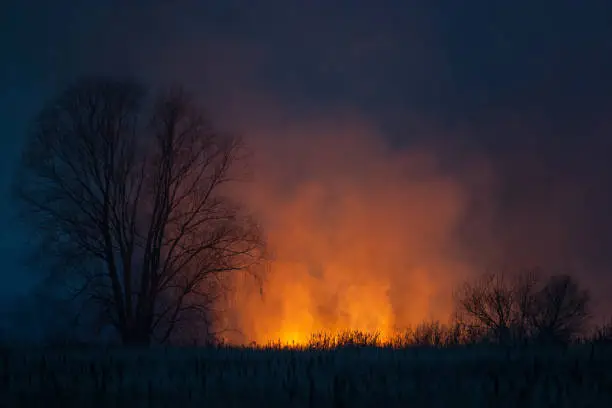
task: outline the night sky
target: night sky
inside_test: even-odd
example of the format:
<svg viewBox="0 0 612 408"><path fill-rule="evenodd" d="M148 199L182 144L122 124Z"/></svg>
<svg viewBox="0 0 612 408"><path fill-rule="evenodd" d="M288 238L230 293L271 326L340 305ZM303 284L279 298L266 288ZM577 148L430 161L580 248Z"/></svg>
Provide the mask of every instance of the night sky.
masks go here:
<svg viewBox="0 0 612 408"><path fill-rule="evenodd" d="M474 204L475 215L485 207L491 212L486 231L473 225L465 230L466 239L483 252L492 235L499 238L495 245L537 261L552 230L533 227L544 214L555 213L556 231L565 237L544 258L575 258L586 272L580 272L602 303L612 287L612 183L612 3L603 0L511 1L390 1L246 1L77 1L7 0L0 7L0 109L1 151L0 170L4 201L1 205L0 255L4 277L0 292L6 304L26 291L33 279L20 263L24 239L14 218L8 190L28 121L52 94L82 74L110 74L135 76L155 84L180 83L190 88L206 101L214 118L226 128L248 129L251 123L291 121L294 117L316 117L333 112L349 112L375 124L392 149L404 149L415 143L430 145L443 152L451 169L472 155L483 157L496 168L495 194ZM520 233L509 232L508 226L529 226Z"/></svg>

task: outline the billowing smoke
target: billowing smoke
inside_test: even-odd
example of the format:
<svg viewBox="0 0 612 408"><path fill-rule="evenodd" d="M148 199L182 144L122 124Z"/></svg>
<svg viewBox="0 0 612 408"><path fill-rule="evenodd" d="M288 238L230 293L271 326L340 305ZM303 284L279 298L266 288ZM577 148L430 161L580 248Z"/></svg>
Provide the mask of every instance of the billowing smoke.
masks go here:
<svg viewBox="0 0 612 408"><path fill-rule="evenodd" d="M493 74L509 93L517 84L536 95L553 95L550 73L523 83L506 70L493 73L451 50L455 40L472 42L463 25L447 32L438 12L415 0L410 7L367 7L351 12L328 1L312 6L275 0L266 2L152 2L143 9L135 3L118 13L113 7L65 13L58 20L45 37L15 31L14 37L41 40L18 51L40 53L39 69L53 85L81 74L130 74L156 85L179 82L204 100L217 127L244 135L252 151L253 182L238 186L238 195L263 223L275 258L261 292L255 283L235 292L223 325L241 331L242 336L227 332L234 341L300 340L317 330L355 329L388 331L430 319L446 319L452 309L452 289L461 281L492 269L512 271L538 265L550 271L571 272L594 292L596 315L606 316L611 282L609 271L612 266L612 181L609 106L580 98L568 102L567 117L551 117L527 91L505 105L483 106L484 89L470 89L476 78ZM463 82L458 77L465 64L472 68ZM40 25L34 19L22 29ZM508 53L508 60L524 61Z"/></svg>
<svg viewBox="0 0 612 408"><path fill-rule="evenodd" d="M283 109L275 105L266 115L263 103L259 103L256 116L241 112L236 130L245 134L252 151L253 181L240 187L240 197L264 224L274 258L261 293L255 286L238 290L224 324L241 332L227 334L232 341L304 341L312 332L346 330L380 331L383 335L432 319L447 322L453 310L453 289L463 281L491 271L518 272L523 268L542 267L545 273L570 272L594 291L596 302L595 316L605 316L597 284L603 267L593 262L592 247L601 237L594 237L588 209L592 203L585 196L584 180L593 179L590 172L568 174L575 162L558 175L559 165L544 154L512 152L505 156L474 150L454 152L440 142L451 134L438 135L434 143L417 134L412 143L403 147L392 146L373 122L345 111L299 117L282 114Z"/></svg>
<svg viewBox="0 0 612 408"><path fill-rule="evenodd" d="M375 127L355 116L343 114L322 118L309 118L259 127L247 139L253 151L253 180L240 191L242 198L264 225L274 259L261 292L254 290L237 292L234 301L234 324L248 340L263 342L270 340L299 341L318 331L354 330L377 331L388 335L395 327L405 327L430 319L446 319L452 307L451 289L469 273L469 266L462 259L456 240L459 227L466 214L470 198L469 186L455 175L443 171L436 153L426 149L413 148L405 150L390 149Z"/></svg>

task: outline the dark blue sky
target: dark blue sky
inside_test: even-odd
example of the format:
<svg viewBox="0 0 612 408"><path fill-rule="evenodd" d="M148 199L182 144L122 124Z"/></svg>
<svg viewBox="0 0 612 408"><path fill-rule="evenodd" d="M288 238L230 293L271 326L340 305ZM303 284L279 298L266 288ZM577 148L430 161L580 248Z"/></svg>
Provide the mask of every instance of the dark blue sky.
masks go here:
<svg viewBox="0 0 612 408"><path fill-rule="evenodd" d="M3 196L8 198L8 187L28 119L56 89L81 74L107 73L139 76L154 82L178 81L218 103L216 109L223 112L223 103L241 103L231 96L243 91L276 99L295 112L324 112L327 108L347 107L364 113L383 128L392 143L407 144L414 138L426 138L433 123L437 141L460 149L485 151L497 160L504 183L498 205L511 211L523 208L552 182L572 178L585 196L575 229L577 251L608 266L606 254L612 251L611 193L612 43L612 4L605 0L509 1L391 1L246 1L127 1L7 0L0 7L0 120L2 156L0 167ZM8 277L1 292L14 294L25 275L17 257L24 242L12 218L9 198L1 206L0 254Z"/></svg>

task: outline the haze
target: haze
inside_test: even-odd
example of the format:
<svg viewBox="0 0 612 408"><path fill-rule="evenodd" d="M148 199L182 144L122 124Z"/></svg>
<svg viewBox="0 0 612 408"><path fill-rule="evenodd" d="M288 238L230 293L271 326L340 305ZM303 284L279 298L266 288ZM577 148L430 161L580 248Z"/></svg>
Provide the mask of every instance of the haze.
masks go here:
<svg viewBox="0 0 612 408"><path fill-rule="evenodd" d="M244 135L252 150L252 180L235 191L264 224L275 258L262 292L248 283L234 294L224 323L241 331L230 339L237 342L303 339L314 331L343 329L378 330L383 333L431 319L445 320L452 310L452 290L459 282L492 269L510 270L539 266L551 272L572 271L595 295L597 318L610 316L612 225L612 150L610 116L612 109L612 29L606 18L611 12L605 2L561 3L545 8L521 0L506 10L477 0L463 10L445 2L357 2L350 8L325 2L180 2L145 2L72 5L68 2L15 1L1 7L0 26L6 27L1 44L5 63L0 68L0 107L3 136L2 185L7 191L29 119L58 88L82 74L132 75L159 86L178 82L194 92L206 105L219 128ZM7 310L22 306L38 276L23 265L20 255L27 244L21 237L8 193L4 195L0 244L4 261L2 293Z"/></svg>

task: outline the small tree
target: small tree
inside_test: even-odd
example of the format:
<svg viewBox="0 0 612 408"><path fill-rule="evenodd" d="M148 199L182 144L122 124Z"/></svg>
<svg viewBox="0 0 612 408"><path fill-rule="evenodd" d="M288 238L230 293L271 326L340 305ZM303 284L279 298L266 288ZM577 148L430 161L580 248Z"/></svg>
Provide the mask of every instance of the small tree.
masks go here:
<svg viewBox="0 0 612 408"><path fill-rule="evenodd" d="M537 269L525 270L509 279L502 274L488 274L472 282L466 282L456 294L458 313L462 318L468 333L478 333L487 332L496 342L503 343L513 342L520 343L531 341L545 342L554 341L566 342L584 330L589 316L588 311L589 296L588 291L580 289L576 281L568 275L554 275L542 285L539 280L540 271Z"/></svg>
<svg viewBox="0 0 612 408"><path fill-rule="evenodd" d="M44 265L56 282L69 290L84 308L95 313L97 326L113 325L124 344L146 345L154 340L165 342L184 324L203 321L210 328L216 302L230 287L230 274L247 271L259 277L258 265L264 257L265 247L260 228L242 207L230 199L226 186L234 182L244 150L240 139L216 132L193 100L179 89L151 98L143 86L135 82L98 78L81 80L51 101L39 114L27 141L16 181L16 191L25 219L33 228L33 242L37 242Z"/></svg>
<svg viewBox="0 0 612 408"><path fill-rule="evenodd" d="M570 275L557 275L551 277L543 288L535 294L532 304L531 321L537 337L540 342L558 342L565 343L571 340L575 335L583 332L589 319L588 305L590 298L588 291L581 289L576 281Z"/></svg>
<svg viewBox="0 0 612 408"><path fill-rule="evenodd" d="M469 330L480 332L484 329L498 342L508 341L514 317L515 294L503 274L487 274L472 282L465 282L455 296L459 307L459 315L465 319L465 324L469 326Z"/></svg>

